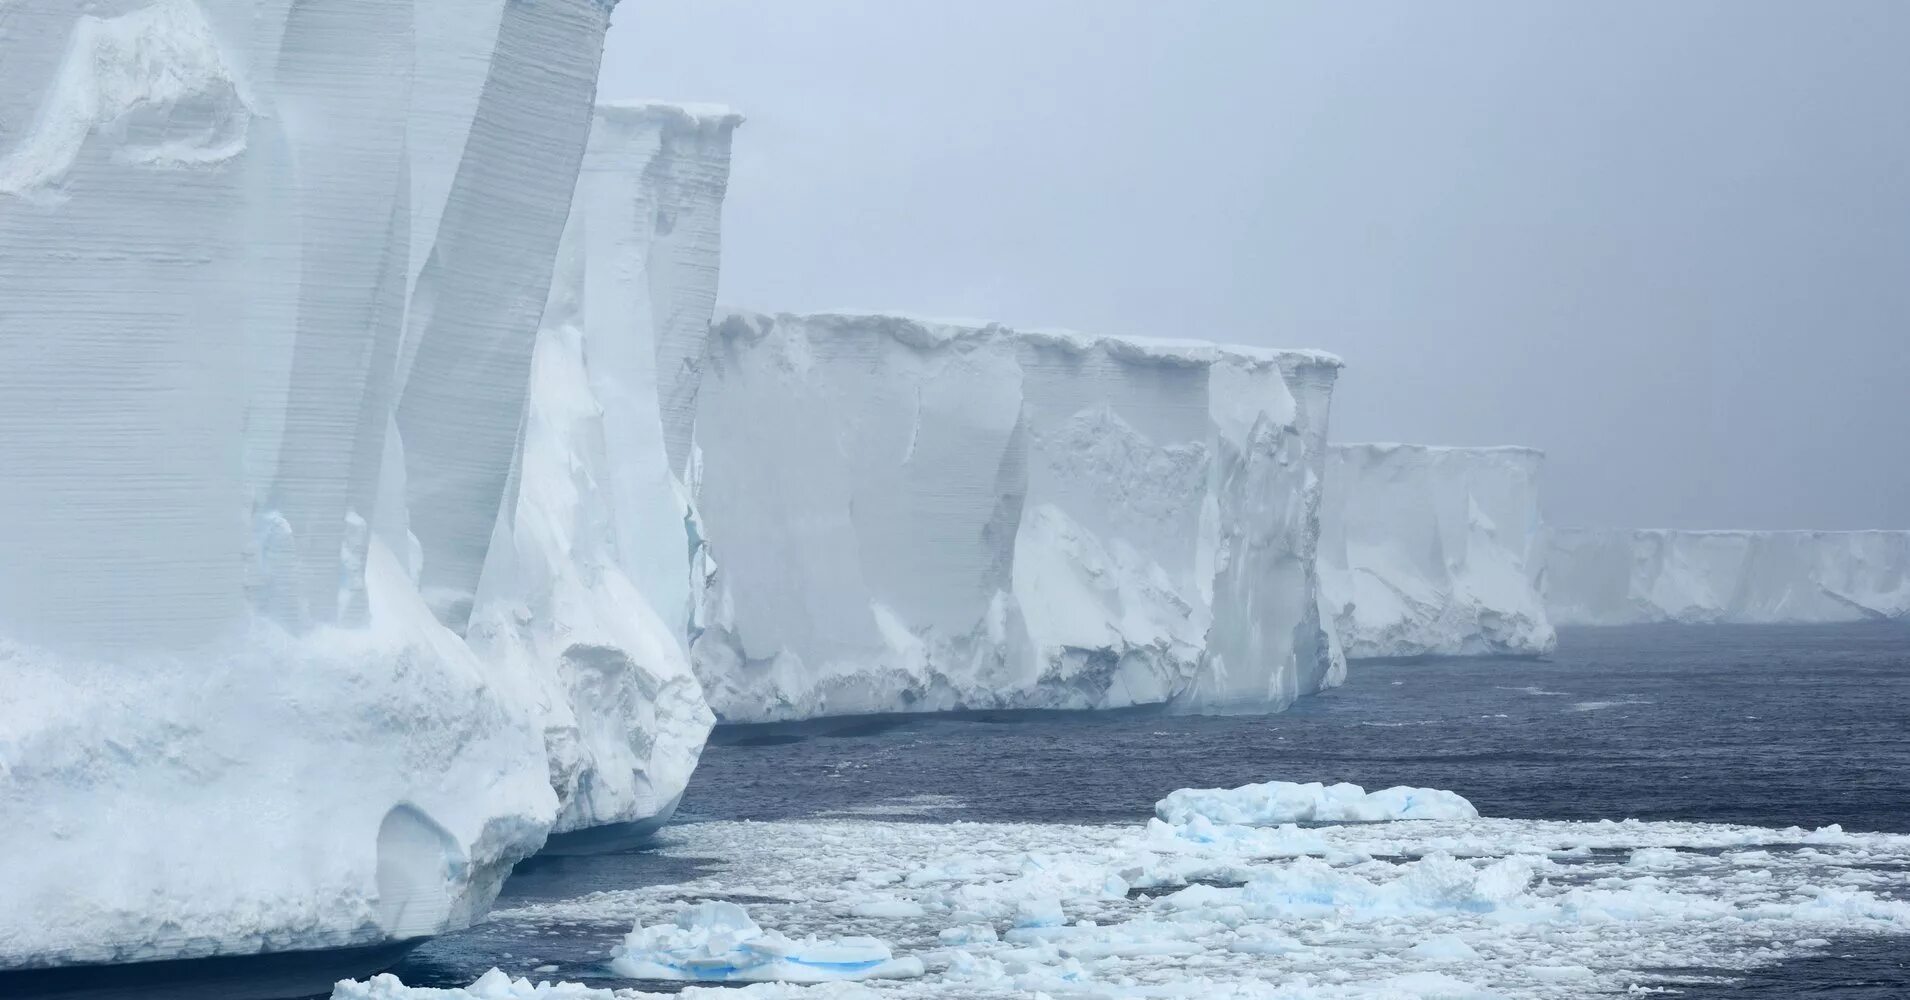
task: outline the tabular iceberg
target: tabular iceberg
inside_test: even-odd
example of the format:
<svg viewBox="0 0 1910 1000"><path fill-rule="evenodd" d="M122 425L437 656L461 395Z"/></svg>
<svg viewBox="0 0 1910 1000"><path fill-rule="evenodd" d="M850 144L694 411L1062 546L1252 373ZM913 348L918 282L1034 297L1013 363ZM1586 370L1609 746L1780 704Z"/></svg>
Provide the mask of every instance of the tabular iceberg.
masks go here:
<svg viewBox="0 0 1910 1000"><path fill-rule="evenodd" d="M536 345L530 405L524 430L515 514L492 545L469 634L473 647L498 660L527 663L544 688L536 698L561 804L556 834L615 825L638 836L669 817L689 780L713 719L689 665L687 642L692 616L693 513L668 448L677 431L687 458L688 418L666 400L694 399L702 337L692 355L681 332L691 322L706 332L717 287L718 231L735 114L657 104L618 104L597 109ZM585 837L553 839L555 849L613 840L607 828Z"/></svg>
<svg viewBox="0 0 1910 1000"><path fill-rule="evenodd" d="M1544 454L1532 449L1510 447L1466 448L1395 444L1348 444L1329 448L1322 512L1321 586L1348 659L1478 655L1541 656L1556 649L1556 636L1546 614L1542 595L1544 545L1537 482Z"/></svg>
<svg viewBox="0 0 1910 1000"><path fill-rule="evenodd" d="M1552 532L1548 562L1548 605L1552 619L1561 625L1618 625L1656 622L1774 624L1859 621L1910 617L1910 531L1710 531L1559 529Z"/></svg>
<svg viewBox="0 0 1910 1000"><path fill-rule="evenodd" d="M1162 703L1184 711L1276 710L1340 676L1320 614L1314 564L1328 403L1340 362L1326 354L1046 333L865 315L733 315L714 326L696 416L701 511L717 565L692 660L720 719L762 721L858 713L989 708L1097 708Z"/></svg>
<svg viewBox="0 0 1910 1000"><path fill-rule="evenodd" d="M0 969L358 946L462 927L485 909L512 863L542 844L557 808L522 666L481 657L460 638L500 514L507 516L535 332L585 138L610 2L176 0L20 0L0 16L0 469L0 872Z"/></svg>

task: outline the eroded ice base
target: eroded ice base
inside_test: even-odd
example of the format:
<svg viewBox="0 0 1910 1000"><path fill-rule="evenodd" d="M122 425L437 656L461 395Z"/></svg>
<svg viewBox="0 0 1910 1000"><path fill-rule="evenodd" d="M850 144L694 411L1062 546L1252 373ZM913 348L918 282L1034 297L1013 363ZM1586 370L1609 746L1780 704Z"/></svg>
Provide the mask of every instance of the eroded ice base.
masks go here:
<svg viewBox="0 0 1910 1000"><path fill-rule="evenodd" d="M921 958L927 975L869 993L854 984L832 984L792 996L968 998L1045 993L1055 997L1512 998L1566 1000L1712 980L1827 950L1833 937L1910 934L1910 904L1901 871L1910 861L1910 836L1666 822L1566 822L1473 818L1302 827L1218 824L1198 815L1184 823L1108 826L827 821L698 824L673 830L666 854L732 859L728 866L685 883L609 893L500 912L496 918L554 930L582 921L665 920L688 898L750 897L753 917L787 935L866 935L892 941L897 955ZM394 981L341 985L335 1000L610 999L646 994L534 986L496 974L469 992L405 991Z"/></svg>

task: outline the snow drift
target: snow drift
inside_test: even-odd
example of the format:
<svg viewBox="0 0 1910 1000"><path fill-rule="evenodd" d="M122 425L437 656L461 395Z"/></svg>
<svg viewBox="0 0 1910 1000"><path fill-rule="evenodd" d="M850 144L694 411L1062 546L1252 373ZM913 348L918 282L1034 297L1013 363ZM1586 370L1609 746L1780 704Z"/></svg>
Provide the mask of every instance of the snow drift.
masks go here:
<svg viewBox="0 0 1910 1000"><path fill-rule="evenodd" d="M1464 448L1393 444L1348 444L1329 448L1322 513L1321 586L1348 659L1475 655L1534 656L1549 654L1557 644L1542 598L1544 541L1537 482L1544 454L1524 447Z"/></svg>
<svg viewBox="0 0 1910 1000"><path fill-rule="evenodd" d="M1031 332L868 315L766 316L735 313L714 326L696 417L701 510L717 563L703 629L692 647L696 671L721 719L759 721L857 713L987 708L1096 708L1163 703L1185 711L1273 710L1338 679L1338 669L1320 615L1314 565L1328 401L1340 363L1326 354Z"/></svg>
<svg viewBox="0 0 1910 1000"><path fill-rule="evenodd" d="M1568 625L1613 625L1657 622L1777 624L1856 621L1910 617L1910 531L1710 531L1560 529L1552 532L1548 562L1548 607L1554 621Z"/></svg>
<svg viewBox="0 0 1910 1000"><path fill-rule="evenodd" d="M513 516L516 457L537 327L586 136L609 2L127 1L18 0L0 18L0 469L0 878L0 969L352 946L411 938L463 926L485 910L512 863L542 844L558 810L531 705L539 683L525 665L480 656L462 637L497 526Z"/></svg>
<svg viewBox="0 0 1910 1000"><path fill-rule="evenodd" d="M692 617L693 513L668 448L677 431L687 456L688 418L670 399L694 399L703 336L690 349L682 330L692 324L707 331L717 280L718 227L732 131L741 118L717 109L694 111L664 104L618 104L597 109L536 345L514 518L493 545L470 634L472 645L496 660L529 663L544 688L536 699L561 805L555 832L634 823L636 834L668 817L688 782L713 719L688 662L687 640Z"/></svg>

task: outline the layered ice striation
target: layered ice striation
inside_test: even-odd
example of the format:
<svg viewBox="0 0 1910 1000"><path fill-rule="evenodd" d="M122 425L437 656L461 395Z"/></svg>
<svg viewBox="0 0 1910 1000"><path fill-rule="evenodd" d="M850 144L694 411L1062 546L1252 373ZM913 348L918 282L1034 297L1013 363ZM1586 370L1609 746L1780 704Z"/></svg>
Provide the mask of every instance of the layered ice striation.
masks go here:
<svg viewBox="0 0 1910 1000"><path fill-rule="evenodd" d="M610 3L599 0L378 0L14 0L0 18L0 555L0 968L230 955L377 944L459 928L484 911L513 862L541 845L557 811L524 666L482 656L460 637L500 513L507 513L537 324L585 139Z"/></svg>
<svg viewBox="0 0 1910 1000"><path fill-rule="evenodd" d="M701 514L717 560L705 621L692 655L720 719L758 721L859 713L994 708L1099 708L1162 703L1184 711L1269 711L1336 681L1340 671L1320 616L1314 564L1328 403L1340 362L1326 354L1031 332L872 315L732 315L714 326L696 416Z"/></svg>
<svg viewBox="0 0 1910 1000"><path fill-rule="evenodd" d="M536 698L561 805L556 833L610 826L653 826L670 815L690 777L713 719L689 666L687 642L693 615L694 517L669 447L678 420L687 457L688 418L668 403L671 392L693 399L704 335L687 348L684 327L707 331L717 283L718 226L732 131L741 119L732 113L655 104L619 104L597 109L536 344L514 516L492 548L469 634L473 646L500 660L529 663L542 688Z"/></svg>
<svg viewBox="0 0 1910 1000"><path fill-rule="evenodd" d="M1556 637L1543 603L1544 534L1537 488L1543 453L1518 447L1464 448L1398 444L1345 444L1328 448L1320 554L1321 587L1348 659L1414 658L1444 656L1543 656L1556 649Z"/></svg>
<svg viewBox="0 0 1910 1000"><path fill-rule="evenodd" d="M1778 624L1839 622L1910 617L1910 531L1714 531L1561 529L1552 531L1548 559L1548 607L1553 620L1562 625L1615 625L1660 622Z"/></svg>

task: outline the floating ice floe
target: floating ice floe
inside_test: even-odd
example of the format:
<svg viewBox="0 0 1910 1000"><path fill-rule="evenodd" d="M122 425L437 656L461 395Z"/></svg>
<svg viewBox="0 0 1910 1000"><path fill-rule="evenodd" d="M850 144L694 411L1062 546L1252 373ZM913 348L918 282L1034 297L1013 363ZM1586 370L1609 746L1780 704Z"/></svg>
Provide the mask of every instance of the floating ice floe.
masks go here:
<svg viewBox="0 0 1910 1000"><path fill-rule="evenodd" d="M495 968L467 987L448 989L406 987L397 977L385 973L364 982L345 981L336 985L331 1000L642 1000L670 996L683 1000L824 1000L875 1000L877 994L854 983L834 983L824 995L804 986L775 983L754 984L743 987L688 987L675 994L658 994L626 989L601 989L574 983L534 982L526 978L514 978Z"/></svg>
<svg viewBox="0 0 1910 1000"><path fill-rule="evenodd" d="M1179 789L1156 804L1156 815L1170 823L1183 825L1198 817L1219 824L1258 826L1306 822L1381 822L1397 820L1466 819L1478 817L1477 811L1465 798L1446 790L1397 786L1370 793L1358 785L1343 782L1332 785L1275 781L1229 789Z"/></svg>
<svg viewBox="0 0 1910 1000"><path fill-rule="evenodd" d="M919 978L878 984L884 1000L1049 997L1326 1000L1573 1000L1726 980L1865 936L1910 935L1910 836L1673 822L1565 822L1480 818L1465 814L1408 823L1351 822L1308 827L1217 822L1202 812L1139 826L886 822L840 819L777 823L704 823L673 829L661 849L666 855L731 859L693 880L504 910L493 917L536 934L589 922L670 920L686 898L750 898L752 912L788 935L879 937L922 964ZM637 993L342 992L339 1000L629 1000ZM837 1000L857 984L832 982L796 995Z"/></svg>
<svg viewBox="0 0 1910 1000"><path fill-rule="evenodd" d="M618 974L635 979L716 982L768 982L813 983L850 980L914 978L924 974L923 962L915 957L895 958L885 941L859 935L824 941L812 936L798 942L776 931L763 929L737 904L717 901L701 903L678 912L672 922L634 928L611 965Z"/></svg>

